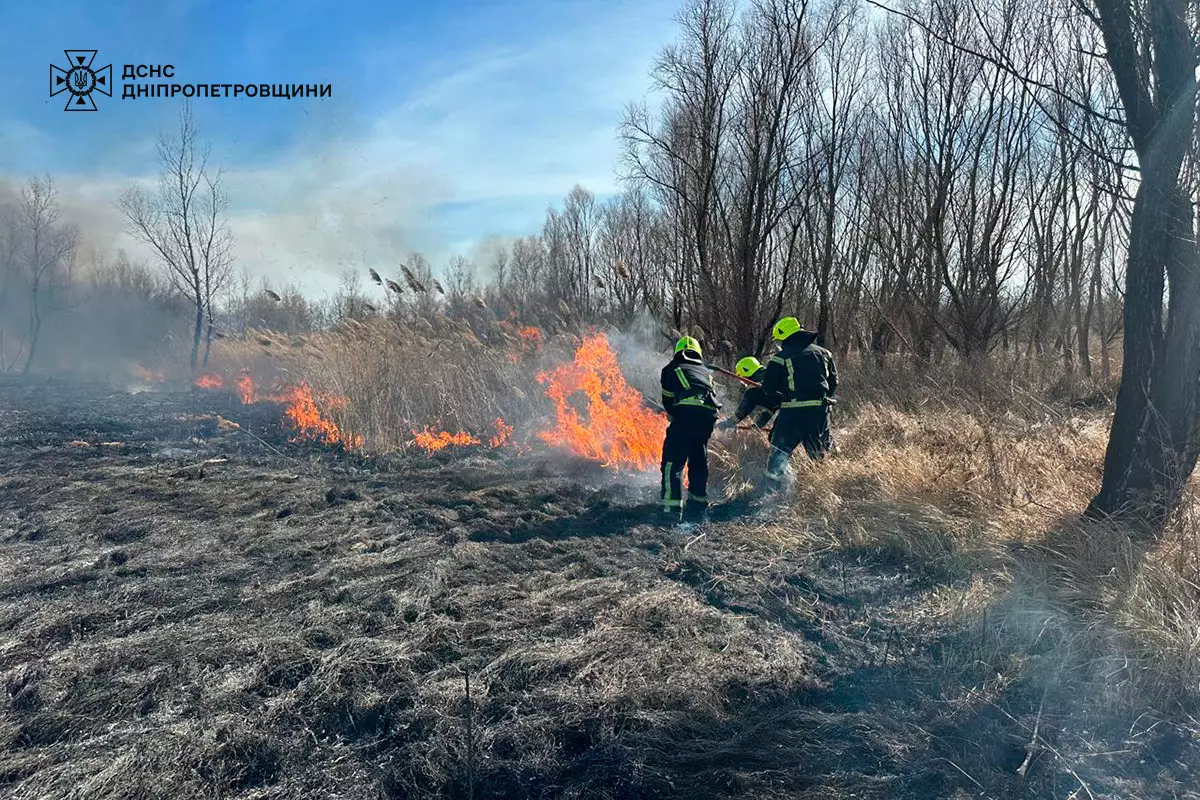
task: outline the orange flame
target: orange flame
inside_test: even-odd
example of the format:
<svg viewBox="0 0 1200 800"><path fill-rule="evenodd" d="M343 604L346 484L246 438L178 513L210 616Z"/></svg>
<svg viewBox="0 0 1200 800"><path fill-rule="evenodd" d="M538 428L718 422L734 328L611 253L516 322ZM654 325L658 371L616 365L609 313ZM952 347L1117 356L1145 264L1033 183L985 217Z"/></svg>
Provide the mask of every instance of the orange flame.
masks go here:
<svg viewBox="0 0 1200 800"><path fill-rule="evenodd" d="M146 383L158 383L165 382L167 379L164 373L159 370L150 370L145 368L140 365L135 364L132 369L133 374L140 380Z"/></svg>
<svg viewBox="0 0 1200 800"><path fill-rule="evenodd" d="M414 431L414 443L428 453L439 451L448 446L466 446L480 443L478 439L465 432L451 433L444 431L436 431L429 429L425 431Z"/></svg>
<svg viewBox="0 0 1200 800"><path fill-rule="evenodd" d="M556 406L556 428L537 434L544 442L567 449L577 455L600 462L606 466L620 466L646 470L658 465L666 423L664 416L645 407L642 395L627 383L619 368L616 358L604 334L587 336L576 351L573 362L536 376L540 382L547 385L546 393ZM579 395L586 403L586 416L582 416L570 402Z"/></svg>
<svg viewBox="0 0 1200 800"><path fill-rule="evenodd" d="M223 385L223 379L219 374L211 373L199 375L194 382L195 387L206 389L220 389Z"/></svg>
<svg viewBox="0 0 1200 800"><path fill-rule="evenodd" d="M296 386L287 388L277 399L288 404L283 415L297 431L290 441L317 440L331 445L340 444L347 448L355 448L361 446L361 437L354 435L346 436L334 422L323 415L317 404L318 400L329 410L343 409L348 402L346 398L332 395L316 395L306 382Z"/></svg>
<svg viewBox="0 0 1200 800"><path fill-rule="evenodd" d="M463 447L482 444L481 440L468 432L462 431L455 433L428 428L423 431L414 430L414 443L427 453L433 453L441 450L449 446ZM488 439L488 446L493 449L501 447L510 439L514 429L499 417L493 422L497 433Z"/></svg>
<svg viewBox="0 0 1200 800"><path fill-rule="evenodd" d="M529 350L534 351L540 349L542 341L542 333L539 328L532 326L523 326L518 329L518 334L522 341L524 347Z"/></svg>
<svg viewBox="0 0 1200 800"><path fill-rule="evenodd" d="M503 419L498 417L494 422L497 432L489 441L490 448L498 448L504 445L510 439L514 429L512 426L506 424Z"/></svg>
<svg viewBox="0 0 1200 800"><path fill-rule="evenodd" d="M256 396L254 383L252 377L248 374L243 373L237 380L235 384L235 388L240 400L244 404L251 404L256 402Z"/></svg>

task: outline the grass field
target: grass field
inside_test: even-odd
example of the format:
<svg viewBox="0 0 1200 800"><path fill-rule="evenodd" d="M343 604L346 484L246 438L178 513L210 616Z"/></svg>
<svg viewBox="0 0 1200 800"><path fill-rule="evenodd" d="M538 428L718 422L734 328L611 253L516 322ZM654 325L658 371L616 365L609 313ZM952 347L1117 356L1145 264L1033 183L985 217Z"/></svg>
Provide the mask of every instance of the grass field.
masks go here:
<svg viewBox="0 0 1200 800"><path fill-rule="evenodd" d="M1077 521L1097 482L1108 418L1102 391L942 373L934 377L845 371L846 395L836 414L837 457L817 466L798 456L784 500L762 507L753 490L767 450L757 433L725 434L713 440L715 521L699 529L655 525L656 470L616 470L549 445L535 435L553 416L534 374L568 358L576 341L501 346L476 379L481 386L475 406L454 403L470 387L454 357L419 386L399 378L421 361L365 334L356 340L236 344L215 368L251 368L261 384L302 380L349 401L330 416L364 443L351 449L291 439L281 402L242 403L230 388L204 390L168 382L142 386L38 380L0 383L0 672L5 693L0 725L0 786L16 798L587 797L889 798L1200 797L1200 552L1194 502L1160 543L1139 547L1127 533ZM515 428L511 442L425 451L410 444L417 421L483 434L498 415ZM613 342L632 384L652 394L654 358Z"/></svg>

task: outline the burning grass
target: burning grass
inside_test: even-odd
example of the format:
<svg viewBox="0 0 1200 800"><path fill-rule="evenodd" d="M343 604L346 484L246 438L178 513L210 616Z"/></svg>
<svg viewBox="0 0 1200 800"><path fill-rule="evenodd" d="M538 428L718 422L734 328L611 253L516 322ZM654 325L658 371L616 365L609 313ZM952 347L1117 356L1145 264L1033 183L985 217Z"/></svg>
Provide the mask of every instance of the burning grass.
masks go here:
<svg viewBox="0 0 1200 800"><path fill-rule="evenodd" d="M571 362L538 374L538 381L546 386L546 394L554 404L555 426L539 433L539 438L553 446L562 447L576 455L608 465L627 466L642 470L650 469L658 465L666 426L665 416L646 407L645 397L628 384L606 337L600 333L586 337L576 351Z"/></svg>
<svg viewBox="0 0 1200 800"><path fill-rule="evenodd" d="M292 431L292 442L313 442L349 449L361 448L362 436L344 431L333 418L347 407L349 400L337 394L315 391L305 380L296 385L285 384L272 393L262 395L249 372L242 372L233 384L234 394L243 405L265 402L283 405L282 423ZM197 388L211 390L223 388L226 384L220 374L208 373L198 377L193 383Z"/></svg>
<svg viewBox="0 0 1200 800"><path fill-rule="evenodd" d="M489 439L488 443L491 448L498 448L504 446L513 436L514 428L506 423L503 419L498 417L494 422L496 433Z"/></svg>
<svg viewBox="0 0 1200 800"><path fill-rule="evenodd" d="M346 398L327 394L316 394L307 383L288 388L274 399L287 405L283 414L295 432L292 441L314 440L329 445L343 445L349 448L361 447L361 438L353 434L345 434L334 421L325 415L331 411L338 411L345 408L348 402Z"/></svg>
<svg viewBox="0 0 1200 800"><path fill-rule="evenodd" d="M414 443L414 432L463 432L466 438L487 441L499 434L494 421L504 419L506 425L531 424L540 407L539 397L523 390L545 349L523 348L514 334L511 342L486 346L468 329L447 319L443 322L403 325L380 319L369 324L349 322L338 331L293 339L262 331L242 341L222 341L216 356L232 370L245 367L255 383L298 385L301 381L327 396L345 398L335 416L338 425L361 439L363 447L377 453L401 451ZM519 355L515 363L503 357L506 352Z"/></svg>
<svg viewBox="0 0 1200 800"><path fill-rule="evenodd" d="M235 386L236 393L240 401L244 404L250 404L257 401L257 395L253 379L249 374L242 374L237 379Z"/></svg>
<svg viewBox="0 0 1200 800"><path fill-rule="evenodd" d="M130 368L130 373L133 378L145 384L156 384L168 382L168 378L164 370L147 368L139 364L133 364Z"/></svg>
<svg viewBox="0 0 1200 800"><path fill-rule="evenodd" d="M454 328L426 339L403 334L390 322L356 324L339 333L287 343L261 333L253 341L275 350L276 362L269 373L288 387L271 398L292 404L287 416L320 431L325 423L311 420L312 409L292 383L301 375L301 386L320 387L324 410L336 417L335 430L325 431L324 442L385 452L401 450L411 444L428 453L479 445L523 448L531 439L611 467L644 471L656 469L666 417L648 408L645 396L626 381L607 336L595 332L581 340L566 335L549 344L537 327L521 326L498 347L484 347L473 333ZM218 356L230 365L248 362L247 342L222 343ZM237 380L236 392L244 404L262 399L248 370ZM430 356L447 350L441 362ZM533 376L538 384L527 389Z"/></svg>
<svg viewBox="0 0 1200 800"><path fill-rule="evenodd" d="M656 459L640 461L649 479L616 469L612 453L632 454L637 437L605 414L641 405L645 376L591 338L469 346L463 329L418 333L371 324L299 343L263 334L269 362L226 361L225 387L245 364L255 400L307 384L318 417L363 437L363 449L397 451L369 476L311 456L287 428L266 452L242 431L174 418L140 439L132 422L101 430L93 418L158 413L79 398L47 450L49 417L14 417L0 454L3 588L0 616L12 643L0 651L8 707L0 721L0 773L19 797L117 797L362 795L398 798L539 796L719 798L1198 797L1197 522L1185 515L1167 540L1140 549L1126 532L1071 523L1096 485L1107 420L1102 411L1021 397L971 381L911 404L886 402L869 380L846 371L847 395L835 413L838 456L816 466L797 454L785 501L760 513L747 507L767 455L760 433L719 434L713 442L715 524L684 532L651 525ZM575 450L592 464L570 462L570 438L537 438L536 432L607 434ZM192 398L242 422L216 391ZM255 402L240 411L265 415L270 403Z"/></svg>
<svg viewBox="0 0 1200 800"><path fill-rule="evenodd" d="M452 433L445 431L414 431L414 443L426 452L431 453L439 451L451 446L461 447L480 444L480 440L465 432Z"/></svg>
<svg viewBox="0 0 1200 800"><path fill-rule="evenodd" d="M413 443L424 452L432 454L444 450L449 447L469 447L483 444L482 440L464 431L454 433L430 428L422 431L413 431L414 436ZM509 425L501 418L494 420L495 432L487 441L487 447L494 449L502 447L510 440L513 433L513 427Z"/></svg>

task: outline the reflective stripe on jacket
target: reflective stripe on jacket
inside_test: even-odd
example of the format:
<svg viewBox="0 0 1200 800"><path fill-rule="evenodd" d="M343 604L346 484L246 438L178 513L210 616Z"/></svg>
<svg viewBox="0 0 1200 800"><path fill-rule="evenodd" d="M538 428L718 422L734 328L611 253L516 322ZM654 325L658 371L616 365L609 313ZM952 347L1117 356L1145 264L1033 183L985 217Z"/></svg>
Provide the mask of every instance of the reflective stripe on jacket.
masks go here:
<svg viewBox="0 0 1200 800"><path fill-rule="evenodd" d="M712 374L702 363L692 362L677 355L662 371L660 378L662 394L662 404L669 416L679 407L698 407L716 412L721 407L716 398Z"/></svg>
<svg viewBox="0 0 1200 800"><path fill-rule="evenodd" d="M770 359L763 385L764 394L779 408L819 407L825 405L827 399L837 391L837 371L832 355L828 350L815 344L815 335L807 330L791 335L784 343L781 351Z"/></svg>

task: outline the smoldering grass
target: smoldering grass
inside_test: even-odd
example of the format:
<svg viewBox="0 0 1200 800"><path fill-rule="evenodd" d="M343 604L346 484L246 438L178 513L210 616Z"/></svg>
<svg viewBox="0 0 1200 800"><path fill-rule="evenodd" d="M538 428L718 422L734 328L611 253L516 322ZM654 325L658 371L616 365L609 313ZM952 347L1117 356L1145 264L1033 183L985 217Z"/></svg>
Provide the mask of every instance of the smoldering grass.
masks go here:
<svg viewBox="0 0 1200 800"><path fill-rule="evenodd" d="M56 652L43 673L5 672L10 704L0 735L33 744L7 750L2 767L28 796L179 797L206 791L286 796L342 784L395 797L462 796L472 784L495 795L534 790L598 797L803 795L820 778L833 793L851 771L885 797L937 796L916 772L1027 794L1061 788L1049 763L1095 785L1130 771L1129 763L1103 766L1108 749L1170 753L1158 740L1169 711L1194 701L1197 682L1197 527L1192 503L1163 540L1139 547L1130 531L1072 523L1098 482L1106 423L1103 413L1073 404L1081 385L1012 387L1010 370L990 384L969 371L933 375L937 388L888 369L847 371L847 399L833 413L839 453L817 465L796 454L791 488L770 515L723 521L690 549L645 525L593 537L569 528L515 544L471 541L478 524L514 529L523 515L552 508L551 520L588 511L587 493L530 480L515 461L416 464L355 504L323 504L327 483L270 485L293 516L256 516L234 532L181 519L149 528L129 560L146 568L144 591L122 590L122 615L103 614L108 583L128 578L91 568L112 546L102 540L71 543L89 580L49 585L36 610L6 614L18 631L11 657ZM513 422L538 419L537 367L570 356L571 339L551 337L536 356L515 351L480 325L467 334L436 318L410 329L375 319L295 342L265 331L221 354L284 380L301 380L351 399L339 421L381 449L401 447L415 421L486 430L495 414ZM762 433L746 432L713 440L714 484L723 500L752 500L768 452ZM462 670L470 669L477 763L469 757ZM260 498L251 475L225 486L250 510ZM856 582L878 581L880 598L855 605ZM1015 772L1029 747L1043 748L1020 785ZM15 581L18 603L39 584ZM630 377L653 391L652 372ZM807 589L808 571L827 581Z"/></svg>

